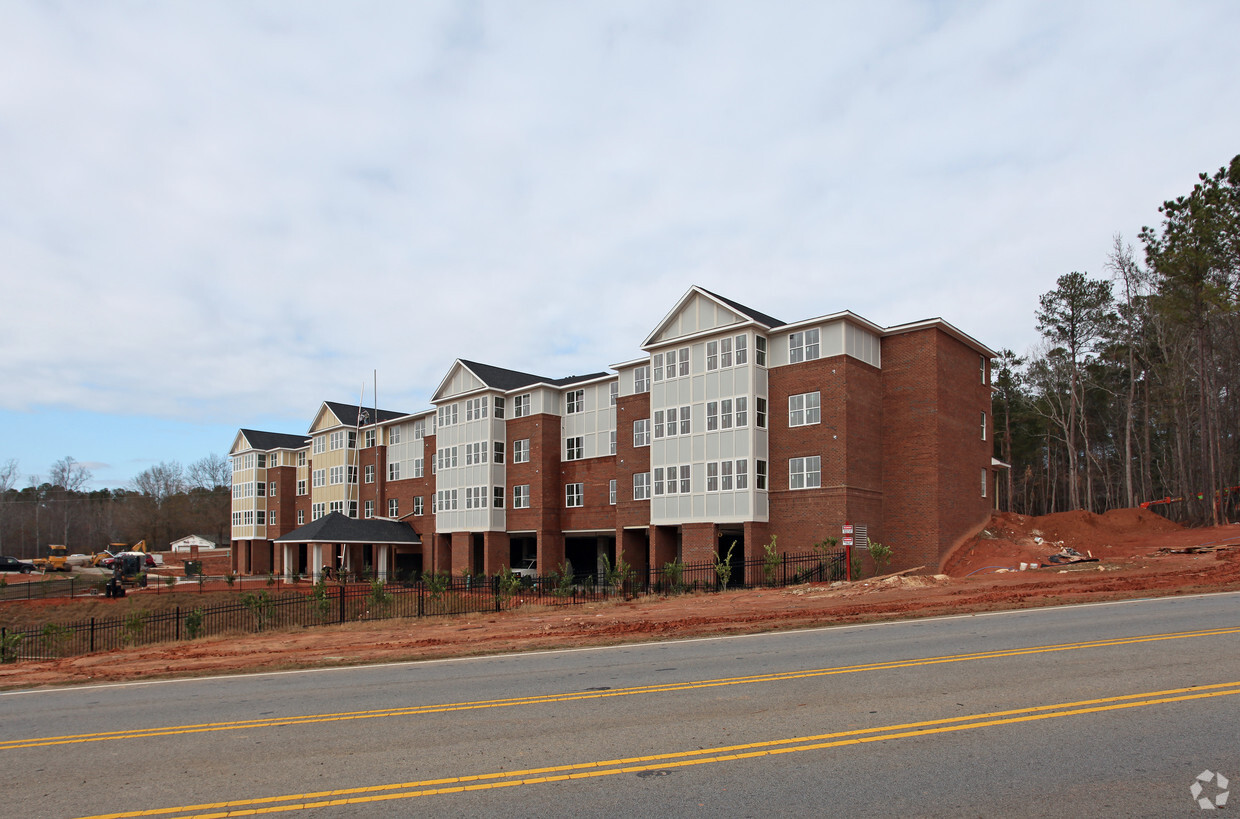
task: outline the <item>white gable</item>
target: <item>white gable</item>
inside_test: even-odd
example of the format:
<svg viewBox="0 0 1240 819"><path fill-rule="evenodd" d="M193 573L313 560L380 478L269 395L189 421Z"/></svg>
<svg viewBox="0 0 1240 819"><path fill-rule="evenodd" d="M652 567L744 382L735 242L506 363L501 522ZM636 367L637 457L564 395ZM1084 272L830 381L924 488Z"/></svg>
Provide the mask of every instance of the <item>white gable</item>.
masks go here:
<svg viewBox="0 0 1240 819"><path fill-rule="evenodd" d="M455 396L473 392L485 388L485 384L464 365L458 360L441 383L432 398L432 402L448 399Z"/></svg>
<svg viewBox="0 0 1240 819"><path fill-rule="evenodd" d="M342 425L341 421L324 402L320 407L310 428L311 433L334 428Z"/></svg>
<svg viewBox="0 0 1240 819"><path fill-rule="evenodd" d="M726 305L695 288L685 296L646 341L646 346L655 346L670 342L676 339L738 324L748 321L748 319Z"/></svg>

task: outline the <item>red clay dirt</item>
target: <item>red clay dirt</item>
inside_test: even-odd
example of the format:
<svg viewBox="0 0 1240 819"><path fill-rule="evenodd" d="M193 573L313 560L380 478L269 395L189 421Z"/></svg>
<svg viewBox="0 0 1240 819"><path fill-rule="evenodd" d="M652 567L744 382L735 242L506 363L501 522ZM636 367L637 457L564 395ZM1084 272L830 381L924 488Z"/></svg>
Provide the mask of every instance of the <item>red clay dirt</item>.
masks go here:
<svg viewBox="0 0 1240 819"><path fill-rule="evenodd" d="M841 583L633 600L571 607L522 606L504 613L415 620L391 620L153 645L105 653L0 666L0 688L14 688L453 657L763 631L1142 597L1240 590L1240 524L1189 530L1146 510L1124 509L1097 515L1079 511L1035 518L996 512L986 528L960 545L945 561L942 574L913 574ZM1065 545L1099 561L1066 565L1047 565L1047 558ZM1159 553L1199 547L1191 554ZM1043 567L1018 571L1021 562Z"/></svg>

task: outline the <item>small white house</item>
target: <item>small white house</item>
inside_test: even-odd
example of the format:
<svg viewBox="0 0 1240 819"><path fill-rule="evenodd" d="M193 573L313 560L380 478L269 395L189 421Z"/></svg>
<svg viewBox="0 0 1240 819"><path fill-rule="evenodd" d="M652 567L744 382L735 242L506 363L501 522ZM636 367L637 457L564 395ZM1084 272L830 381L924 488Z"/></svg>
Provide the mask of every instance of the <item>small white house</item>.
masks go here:
<svg viewBox="0 0 1240 819"><path fill-rule="evenodd" d="M179 539L171 542L170 547L172 552L191 552L191 547L196 546L200 550L209 550L217 548L216 542L205 536L194 534Z"/></svg>

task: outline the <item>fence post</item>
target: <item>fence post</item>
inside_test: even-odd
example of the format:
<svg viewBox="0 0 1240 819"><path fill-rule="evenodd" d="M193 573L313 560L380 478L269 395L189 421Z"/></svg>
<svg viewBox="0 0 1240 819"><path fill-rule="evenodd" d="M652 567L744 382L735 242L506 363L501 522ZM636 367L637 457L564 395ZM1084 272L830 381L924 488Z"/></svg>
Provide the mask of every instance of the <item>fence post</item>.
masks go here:
<svg viewBox="0 0 1240 819"><path fill-rule="evenodd" d="M850 583L852 580L852 566L851 555L852 547L851 543L845 543L845 568L846 580Z"/></svg>
<svg viewBox="0 0 1240 819"><path fill-rule="evenodd" d="M175 631L176 635L176 640L180 641L181 637L181 611L179 605L176 608L176 627Z"/></svg>
<svg viewBox="0 0 1240 819"><path fill-rule="evenodd" d="M420 578L418 581L417 602L417 616L420 618L424 616L423 595L424 597L425 584L424 580Z"/></svg>
<svg viewBox="0 0 1240 819"><path fill-rule="evenodd" d="M342 582L339 587L340 592L339 595L339 623L343 624L345 621L345 584Z"/></svg>
<svg viewBox="0 0 1240 819"><path fill-rule="evenodd" d="M95 649L95 617L92 617L90 625L90 650L92 653Z"/></svg>
<svg viewBox="0 0 1240 819"><path fill-rule="evenodd" d="M7 629L4 627L0 627L0 663L4 662L4 651L7 644Z"/></svg>

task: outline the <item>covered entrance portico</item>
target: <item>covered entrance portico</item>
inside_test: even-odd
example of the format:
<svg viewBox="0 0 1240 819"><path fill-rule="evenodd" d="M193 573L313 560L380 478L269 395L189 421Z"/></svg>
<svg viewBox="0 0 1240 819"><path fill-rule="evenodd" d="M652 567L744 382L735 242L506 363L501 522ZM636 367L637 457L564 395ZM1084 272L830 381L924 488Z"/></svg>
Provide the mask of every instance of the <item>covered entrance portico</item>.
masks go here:
<svg viewBox="0 0 1240 819"><path fill-rule="evenodd" d="M350 518L338 512L333 512L277 539L273 544L282 551L285 579L291 579L294 574L302 574L316 581L322 579L325 569L347 575L360 575L368 571L383 582L393 577L397 568L423 564L420 559L422 542L417 532L404 522L371 519L361 520Z"/></svg>

